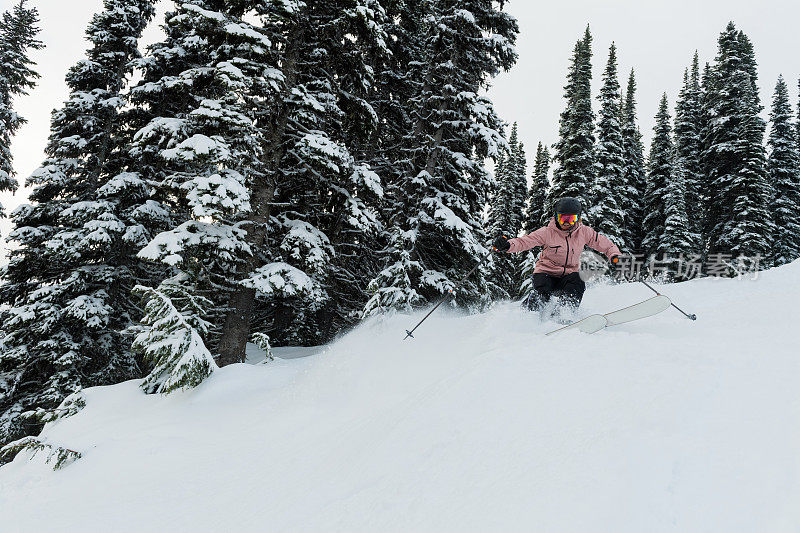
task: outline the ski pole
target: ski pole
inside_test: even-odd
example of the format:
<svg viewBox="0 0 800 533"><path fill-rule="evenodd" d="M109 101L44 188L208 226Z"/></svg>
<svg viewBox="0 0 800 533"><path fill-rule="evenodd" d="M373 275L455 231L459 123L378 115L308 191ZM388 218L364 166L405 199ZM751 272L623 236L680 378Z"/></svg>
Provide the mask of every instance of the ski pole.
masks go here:
<svg viewBox="0 0 800 533"><path fill-rule="evenodd" d="M491 255L493 252L491 251L476 264L453 288L448 290L448 294L444 295L439 301L410 331L406 330L407 335L403 340L413 336L413 332L443 303L452 295L454 290L461 286L477 268L483 264Z"/></svg>
<svg viewBox="0 0 800 533"><path fill-rule="evenodd" d="M672 307L676 308L681 313L688 318L692 320L696 320L697 318L695 314L688 314L686 313L675 305L675 304L671 302ZM654 288L646 282L645 281L640 279L639 281L649 288L658 295L662 294L660 293Z"/></svg>

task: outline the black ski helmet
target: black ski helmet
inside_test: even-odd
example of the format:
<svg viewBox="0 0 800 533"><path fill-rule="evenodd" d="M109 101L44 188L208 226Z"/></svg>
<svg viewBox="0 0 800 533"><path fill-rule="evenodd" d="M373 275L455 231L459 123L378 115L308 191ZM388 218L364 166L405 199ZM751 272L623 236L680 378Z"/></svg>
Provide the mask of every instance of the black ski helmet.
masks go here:
<svg viewBox="0 0 800 533"><path fill-rule="evenodd" d="M564 197L557 201L554 208L554 215L556 218L558 214L577 215L579 220L581 218L582 208L580 200L572 197Z"/></svg>

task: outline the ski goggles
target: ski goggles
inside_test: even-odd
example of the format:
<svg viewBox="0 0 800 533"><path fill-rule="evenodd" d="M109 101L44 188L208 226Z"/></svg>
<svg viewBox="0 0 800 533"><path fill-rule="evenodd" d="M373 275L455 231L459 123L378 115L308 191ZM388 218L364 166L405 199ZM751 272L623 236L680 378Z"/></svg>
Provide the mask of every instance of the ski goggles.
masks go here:
<svg viewBox="0 0 800 533"><path fill-rule="evenodd" d="M557 214L557 220L560 224L565 225L574 225L578 219L578 215Z"/></svg>

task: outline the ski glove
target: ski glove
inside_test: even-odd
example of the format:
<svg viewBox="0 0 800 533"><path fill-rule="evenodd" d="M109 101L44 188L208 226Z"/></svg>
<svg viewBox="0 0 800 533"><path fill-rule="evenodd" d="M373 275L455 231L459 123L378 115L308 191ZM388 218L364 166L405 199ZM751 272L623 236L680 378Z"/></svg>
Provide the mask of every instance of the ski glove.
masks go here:
<svg viewBox="0 0 800 533"><path fill-rule="evenodd" d="M621 259L619 255L615 255L610 258L610 270L613 272L617 270L620 266L620 261Z"/></svg>
<svg viewBox="0 0 800 533"><path fill-rule="evenodd" d="M492 245L495 250L501 252L507 252L510 248L510 244L506 235L499 235L494 241Z"/></svg>

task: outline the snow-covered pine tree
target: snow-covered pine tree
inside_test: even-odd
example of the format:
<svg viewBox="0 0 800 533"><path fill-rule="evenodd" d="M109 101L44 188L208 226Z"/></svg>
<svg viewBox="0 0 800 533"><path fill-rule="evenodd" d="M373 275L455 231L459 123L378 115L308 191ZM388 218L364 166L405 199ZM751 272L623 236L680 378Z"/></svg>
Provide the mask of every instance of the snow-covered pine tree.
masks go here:
<svg viewBox="0 0 800 533"><path fill-rule="evenodd" d="M365 0L354 3L348 1L305 4L284 27L287 43L282 49L282 66L291 84L275 114L285 122L283 129L266 135L277 142L274 179L278 186L273 197L270 228L264 238L267 266L255 269L252 279L261 279L260 270L281 261L300 269L321 289L290 297L272 289L269 298L259 298L255 314L266 316L268 325L264 331L277 343L319 344L327 341L340 330L355 323L366 300L366 285L377 272L377 249L384 238L380 210L385 194L381 177L369 166L374 162L384 171L387 167L387 156L376 149L383 130L374 104L396 113L396 102L389 103L385 90L397 87L389 74L376 83L375 70L380 72L389 61L386 14L376 1ZM253 313L239 312L250 297L246 291L236 292L226 319L220 352L244 356L247 322L252 322Z"/></svg>
<svg viewBox="0 0 800 533"><path fill-rule="evenodd" d="M511 226L512 206L512 187L515 175L515 152L517 151L518 139L517 123L514 123L508 141L507 147L500 149L495 166L494 182L491 187L486 225L489 238L493 238L501 234L511 238L516 236ZM501 289L494 297L499 298L506 298L510 296L509 288L512 282L513 274L513 258L505 256L495 256L492 263L491 276L496 286Z"/></svg>
<svg viewBox="0 0 800 533"><path fill-rule="evenodd" d="M166 39L152 48L144 63L144 80L133 90L138 105L151 112L146 124L138 131L135 152L143 159L151 181L157 183L157 196L173 219L170 227L158 235L141 251L139 256L178 268L190 276L195 291L213 301L212 326L208 341L220 355L220 365L244 360L244 345L226 351L226 336L242 331L230 332L222 317L236 311L248 327L255 288L241 284L264 262L263 242L275 183L271 167L276 156L271 129L277 120L285 127L286 117L272 111L280 110L287 75L278 69L277 50L283 36L272 26L255 25L249 15L264 15L273 8L290 19L294 14L270 3L191 0L176 6L176 11L167 14L165 27ZM252 297L243 306L238 299L243 293Z"/></svg>
<svg viewBox="0 0 800 533"><path fill-rule="evenodd" d="M657 245L655 256L669 261L667 265L669 278L675 281L682 281L686 279L687 271L686 263L696 251L696 238L694 233L690 230L687 217L686 198L686 168L683 160L675 156L673 167L665 188L663 211L664 215L664 231Z"/></svg>
<svg viewBox="0 0 800 533"><path fill-rule="evenodd" d="M527 193L526 158L523 145L518 138L518 129L516 121L512 127L512 131L508 141L509 148L501 152L501 159L498 164L497 184L490 205L490 214L487 226L492 238L504 232L509 238L516 237L522 228L525 198ZM509 295L515 294L517 285L516 276L519 266L518 256L500 255L494 257L493 274L493 281Z"/></svg>
<svg viewBox="0 0 800 533"><path fill-rule="evenodd" d="M524 145L520 140L517 147L515 174L512 186L514 190L512 204L512 225L517 235L523 229L525 208L527 201L528 184L527 177L527 158Z"/></svg>
<svg viewBox="0 0 800 533"><path fill-rule="evenodd" d="M634 71L632 69L628 80L623 108L623 120L622 129L624 170L623 174L625 193L620 206L624 214L624 242L628 242L633 250L641 251L644 235L644 227L643 223L645 212L643 204L646 186L646 178L642 135L637 124L636 109L636 84Z"/></svg>
<svg viewBox="0 0 800 533"><path fill-rule="evenodd" d="M722 234L729 238L727 243L722 238L722 244L728 245L734 260L734 268L738 271L770 267L772 242L775 225L768 208L774 196L774 188L769 178L765 150L763 143L766 124L759 114L762 108L758 101L758 94L754 92L751 75L746 72L737 74L739 85L743 88L739 105L739 115L746 118L738 123L736 134L738 141L736 151L741 158L742 164L725 195L732 206L732 218L727 227L723 227Z"/></svg>
<svg viewBox="0 0 800 533"><path fill-rule="evenodd" d="M494 182L491 190L486 227L491 237L493 237L504 231L503 225L505 218L506 205L501 200L505 190L507 189L508 175L507 165L511 162L508 154L509 150L505 148L498 150L498 155L495 163Z"/></svg>
<svg viewBox="0 0 800 533"><path fill-rule="evenodd" d="M792 261L800 257L800 154L798 150L797 132L792 121L792 112L787 85L781 75L776 84L770 117L771 125L768 141L770 151L767 165L771 182L775 192L775 196L769 216L776 221L780 228L780 236L776 238L772 247L771 262L775 265L781 265Z"/></svg>
<svg viewBox="0 0 800 533"><path fill-rule="evenodd" d="M699 57L696 51L692 63L691 71L685 70L683 85L676 104L675 125L674 135L675 139L676 157L680 164L684 178L686 193L686 207L695 215L688 218L689 228L692 233L693 253L701 254L703 250L703 218L697 215L702 212L707 203L704 192L704 181L701 162L702 144L701 140L702 122L702 93L700 84Z"/></svg>
<svg viewBox="0 0 800 533"><path fill-rule="evenodd" d="M545 224L552 215L546 202L547 195L547 191L550 185L549 179L550 159L549 149L539 141L537 148L533 172L531 176L531 185L528 191L525 214L523 220L522 229L527 233L531 232Z"/></svg>
<svg viewBox="0 0 800 533"><path fill-rule="evenodd" d="M704 143L703 162L710 189L708 212L708 254L728 254L765 259L770 246L772 222L765 212L771 193L766 170L763 140L765 125L759 114L762 108L759 102L756 81L756 67L752 45L747 37L731 21L718 40L719 49L714 66L710 70L707 83L704 114L712 118L704 131ZM751 260L735 268L749 268Z"/></svg>
<svg viewBox="0 0 800 533"><path fill-rule="evenodd" d="M487 222L487 227L492 238L504 231L510 237L515 236L514 227L514 202L516 182L518 170L519 143L517 122L515 122L509 135L507 147L500 150L497 161L495 175L495 184L492 191Z"/></svg>
<svg viewBox="0 0 800 533"><path fill-rule="evenodd" d="M797 105L798 110L797 119L795 122L796 129L797 145L798 154L800 154L800 79L798 79L798 107Z"/></svg>
<svg viewBox="0 0 800 533"><path fill-rule="evenodd" d="M706 61L700 78L701 98L700 121L700 166L703 179L700 190L702 212L695 215L701 218L697 222L701 224L702 230L703 261L705 262L708 252L709 241L708 230L712 222L712 212L711 198L713 194L709 163L707 157L712 138L713 114L715 110L714 102L710 99L715 95L712 89L713 77L713 71L710 63Z"/></svg>
<svg viewBox="0 0 800 533"><path fill-rule="evenodd" d="M550 155L546 146L539 142L537 148L534 169L531 178L531 185L529 189L523 222L523 232L529 233L546 224L552 215L546 202L549 179ZM537 258L536 249L525 254L519 266L518 289L516 295L522 297L530 293L533 275Z"/></svg>
<svg viewBox="0 0 800 533"><path fill-rule="evenodd" d="M552 183L548 195L548 206L552 207L559 198L568 196L580 198L585 208L589 208L595 180L594 167L594 116L591 103L591 45L592 37L588 25L583 38L575 46L565 88L566 106L560 117L558 142L554 145L555 151L553 158L558 164L554 171Z"/></svg>
<svg viewBox="0 0 800 533"><path fill-rule="evenodd" d="M645 215L643 222L645 233L643 241L643 249L648 256L654 256L658 254L660 244L665 232L666 210L666 198L674 172L674 147L671 132L671 124L666 93L662 96L655 119L654 135L651 145L647 166L647 186L643 200Z"/></svg>
<svg viewBox="0 0 800 533"><path fill-rule="evenodd" d="M187 275L181 274L163 281L157 288L138 286L132 291L144 300L145 315L132 346L134 351L142 354L143 358L153 369L140 385L145 392L167 394L179 389L196 387L217 368L212 356L204 344L203 337L207 334L209 325L203 318L211 304L209 300L196 294Z"/></svg>
<svg viewBox="0 0 800 533"><path fill-rule="evenodd" d="M0 358L0 442L40 432L43 418L67 396L82 387L109 384L136 377L140 371L129 349L131 341L122 333L140 313L129 291L146 273L134 255L146 239L148 222L152 214L145 203L149 187L131 170L126 148L130 141L126 125L120 114L126 102L123 90L134 59L138 57L137 40L154 12L152 0L104 0L103 11L94 16L86 32L90 47L85 58L71 68L65 80L71 92L62 109L53 113L46 161L29 179L31 205L22 205L12 214L14 229L10 237L19 244L11 253L0 292L5 347Z"/></svg>
<svg viewBox="0 0 800 533"><path fill-rule="evenodd" d="M393 202L397 211L393 218L394 239L385 253L386 267L370 283L372 297L365 307L365 315L390 308L406 310L435 300L450 292L456 280L462 277L488 252L480 214L486 202L491 180L481 162L485 156L497 156L497 150L503 143L498 119L489 100L478 94L500 70L511 68L516 59L514 44L518 30L516 21L501 9L503 3L491 0L443 0L429 5L418 76L422 83L409 104L415 125L404 139L404 182L398 189L406 198ZM475 273L454 295L453 305L477 309L487 303L486 270Z"/></svg>
<svg viewBox="0 0 800 533"><path fill-rule="evenodd" d="M621 128L622 116L620 87L618 79L617 68L616 45L612 43L609 52L608 62L603 76L603 85L598 98L601 104L597 132L597 145L595 155L595 168L594 173L596 177L588 216L592 221L594 228L607 236L620 247L621 251L629 251L632 247L632 243L626 241L624 214L622 205L626 196L624 146Z"/></svg>
<svg viewBox="0 0 800 533"><path fill-rule="evenodd" d="M19 4L15 5L11 11L4 12L0 18L0 191L15 191L18 187L15 175L10 147L11 139L25 120L14 111L13 102L14 97L28 94L28 90L34 87L39 75L33 69L33 62L30 57L31 51L42 49L45 45L37 39L40 30L38 26L39 18L37 9L25 7L26 0L20 0ZM4 216L2 206L0 206L0 216Z"/></svg>
<svg viewBox="0 0 800 533"><path fill-rule="evenodd" d="M385 193L380 204L380 217L384 230L369 242L381 265L384 258L402 245L403 235L399 228L399 220L405 216L404 209L406 198L404 174L409 166L408 151L404 149L404 139L415 123L411 107L406 105L420 90L424 82L421 78L423 53L431 8L431 0L398 0L381 3L386 13L382 23L386 36L385 40L389 53L377 57L371 67L375 74L374 93L370 101L379 120L379 126L368 146L366 157L369 166L381 179ZM401 292L409 290L409 279L396 279L390 284ZM499 172L501 162L497 161L495 173ZM377 272L367 277L369 282L376 276Z"/></svg>

